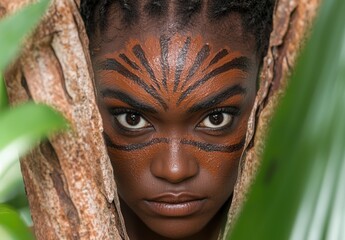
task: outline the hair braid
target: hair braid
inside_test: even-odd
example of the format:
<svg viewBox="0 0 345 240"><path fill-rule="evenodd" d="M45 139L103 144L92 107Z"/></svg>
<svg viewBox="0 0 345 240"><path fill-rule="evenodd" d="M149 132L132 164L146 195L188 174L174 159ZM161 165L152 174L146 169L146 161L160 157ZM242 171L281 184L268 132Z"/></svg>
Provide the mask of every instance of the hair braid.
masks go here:
<svg viewBox="0 0 345 240"><path fill-rule="evenodd" d="M207 16L210 21L221 21L232 12L237 12L241 14L243 21L244 27L255 36L258 54L262 56L266 53L269 42L269 37L272 30L272 17L275 0L209 0L207 6ZM102 31L107 27L107 17L109 6L117 3L123 13L122 23L129 26L144 15L139 13L139 0L81 0L81 13L85 23L87 31L90 36L98 25ZM183 27L187 25L193 17L200 13L204 2L203 0L177 0L173 1L161 0L148 0L143 6L143 12L146 12L148 17L152 18L157 17L163 18L167 16L166 12L168 11L169 7L175 6L177 22Z"/></svg>
<svg viewBox="0 0 345 240"><path fill-rule="evenodd" d="M160 17L165 11L166 13L168 9L168 5L167 0L152 0L147 3L144 8L147 13L151 16L156 17Z"/></svg>

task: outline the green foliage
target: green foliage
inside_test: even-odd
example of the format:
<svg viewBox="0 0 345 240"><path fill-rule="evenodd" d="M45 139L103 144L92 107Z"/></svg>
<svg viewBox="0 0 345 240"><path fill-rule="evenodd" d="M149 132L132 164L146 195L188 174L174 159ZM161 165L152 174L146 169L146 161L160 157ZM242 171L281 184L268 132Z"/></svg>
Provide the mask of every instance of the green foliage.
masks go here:
<svg viewBox="0 0 345 240"><path fill-rule="evenodd" d="M15 159L18 152L13 150L17 149L20 155L27 150L45 136L53 132L66 126L64 119L49 107L45 105L32 103L28 103L3 112L0 121L0 130L1 134L0 143L0 159Z"/></svg>
<svg viewBox="0 0 345 240"><path fill-rule="evenodd" d="M56 131L61 129L65 129L67 125L62 116L46 105L40 104L28 103L12 108L8 108L8 100L4 82L1 73L19 52L21 44L24 38L33 28L36 25L48 6L50 0L41 0L39 3L25 7L19 12L0 21L0 30L1 34L0 43L0 51L1 55L0 60L0 203L6 203L17 209L15 210L0 204L0 239L27 239L29 240L34 239L32 234L28 229L21 218L25 219L27 223L30 222L30 216L21 175L18 158L24 154L37 144L42 139ZM20 215L16 212L20 211Z"/></svg>
<svg viewBox="0 0 345 240"><path fill-rule="evenodd" d="M38 23L42 15L47 8L50 1L48 0L42 0L36 4L30 5L24 8L13 15L9 16L4 19L0 21L0 31L1 35L0 42L0 51L1 55L0 60L0 71L3 71L5 68L19 52L21 44L25 36L32 31L34 26Z"/></svg>
<svg viewBox="0 0 345 240"><path fill-rule="evenodd" d="M32 234L23 222L17 212L9 207L2 204L0 204L0 233L1 239L8 240L33 240L34 238Z"/></svg>
<svg viewBox="0 0 345 240"><path fill-rule="evenodd" d="M345 24L345 0L328 0L323 2L319 17L314 27L313 34L302 55L285 97L282 102L272 123L260 171L241 214L229 239L277 239L281 240L288 239L314 240L321 239L345 239L345 146Z"/></svg>
<svg viewBox="0 0 345 240"><path fill-rule="evenodd" d="M7 107L8 103L7 94L4 82L2 78L2 75L0 70L0 112Z"/></svg>
<svg viewBox="0 0 345 240"><path fill-rule="evenodd" d="M2 112L0 118L0 158L1 162L0 169L0 203L6 202L12 206L17 208L24 216L28 220L30 219L28 213L28 208L23 185L19 164L18 157L23 155L35 145L43 138L57 130L66 128L66 123L62 116L46 105L30 103L25 104L12 109L8 109Z"/></svg>

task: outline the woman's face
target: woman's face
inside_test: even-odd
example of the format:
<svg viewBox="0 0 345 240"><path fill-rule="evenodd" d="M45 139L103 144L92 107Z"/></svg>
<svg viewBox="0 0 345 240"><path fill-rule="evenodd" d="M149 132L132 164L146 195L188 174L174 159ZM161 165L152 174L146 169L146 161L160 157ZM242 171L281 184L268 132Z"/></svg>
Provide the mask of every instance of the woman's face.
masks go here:
<svg viewBox="0 0 345 240"><path fill-rule="evenodd" d="M199 31L172 34L169 38L165 35L150 31L139 31L135 34L129 34L103 41L93 58L98 94L98 102L104 125L104 135L113 167L127 228L131 229L130 222L141 222L148 229L158 235L175 239L194 236L205 229L215 217L220 209L229 199L233 191L237 175L239 160L244 144L248 120L256 93L256 80L258 72L258 63L254 43L246 39L240 30L232 33L227 39Z"/></svg>

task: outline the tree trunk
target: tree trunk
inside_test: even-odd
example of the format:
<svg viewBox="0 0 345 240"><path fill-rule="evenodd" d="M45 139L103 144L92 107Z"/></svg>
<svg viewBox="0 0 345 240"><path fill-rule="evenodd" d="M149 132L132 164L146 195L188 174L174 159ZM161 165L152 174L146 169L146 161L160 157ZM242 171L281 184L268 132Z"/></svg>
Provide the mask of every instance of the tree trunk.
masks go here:
<svg viewBox="0 0 345 240"><path fill-rule="evenodd" d="M59 110L69 121L71 130L57 135L44 142L27 156L21 160L21 166L34 225L35 236L40 239L126 239L123 221L120 212L112 169L102 137L102 121L96 105L92 77L93 76L88 49L88 42L83 23L78 11L79 1L67 0L54 0L48 14L35 34L26 42L24 50L20 58L5 75L10 101L13 105L28 100L45 103ZM11 12L25 4L34 1L26 0L2 0L0 4L7 12Z"/></svg>
<svg viewBox="0 0 345 240"><path fill-rule="evenodd" d="M10 68L5 77L10 100L13 105L29 100L46 103L63 113L70 123L71 130L57 135L44 142L20 161L34 224L36 237L40 239L128 239L121 214L112 169L102 137L102 123L96 104L93 77L88 49L88 42L83 23L78 11L79 0L53 0L52 6L37 31L26 43L20 59ZM268 55L265 60L261 77L261 84L249 124L246 149L242 160L232 205L229 214L227 230L238 213L245 198L247 190L260 163L259 159L264 145L264 137L273 112L285 88L287 79L295 63L297 55L309 30L320 0L279 0L275 13L273 31ZM9 13L34 0L0 0L0 12Z"/></svg>

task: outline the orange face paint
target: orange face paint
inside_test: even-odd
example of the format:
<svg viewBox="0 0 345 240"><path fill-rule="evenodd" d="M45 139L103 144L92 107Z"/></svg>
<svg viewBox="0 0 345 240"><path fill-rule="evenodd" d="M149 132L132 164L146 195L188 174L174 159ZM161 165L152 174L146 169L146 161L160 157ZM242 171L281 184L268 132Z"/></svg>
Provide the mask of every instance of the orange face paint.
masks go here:
<svg viewBox="0 0 345 240"><path fill-rule="evenodd" d="M194 91L198 88L204 87L209 88L207 82L211 80L213 86L218 86L217 79L232 78L237 74L238 78L246 78L249 72L245 71L250 68L252 63L251 59L241 56L240 52L234 52L227 48L215 52L208 43L204 43L202 37L198 36L193 38L181 35L174 35L173 37L167 38L163 36L159 38L153 37L148 37L144 43L132 39L128 41L125 49L114 53L104 55L105 61L100 62L101 68L105 68L109 70L113 70L115 75L111 80L104 80L111 84L111 81L128 81L124 84L129 86L135 84L142 88L146 93L150 94L153 99L147 99L148 101L158 103L161 107L166 108L168 103L163 99L168 99L170 105L178 106L184 100Z"/></svg>

